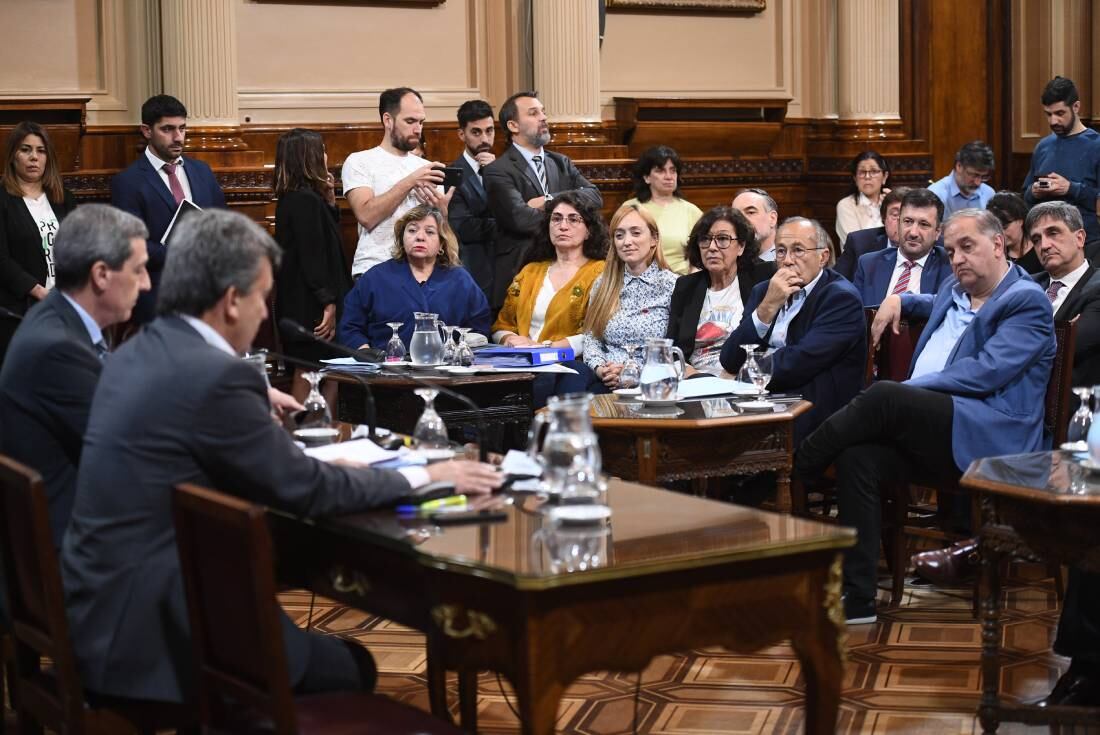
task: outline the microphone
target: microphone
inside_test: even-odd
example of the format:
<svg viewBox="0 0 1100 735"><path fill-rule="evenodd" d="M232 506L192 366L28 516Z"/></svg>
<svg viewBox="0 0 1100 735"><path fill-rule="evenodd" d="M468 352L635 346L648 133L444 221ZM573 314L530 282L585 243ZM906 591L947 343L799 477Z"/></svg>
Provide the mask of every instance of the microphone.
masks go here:
<svg viewBox="0 0 1100 735"><path fill-rule="evenodd" d="M1 317L18 321L22 321L24 317L16 312L6 308L0 307L0 317Z"/></svg>
<svg viewBox="0 0 1100 735"><path fill-rule="evenodd" d="M405 376L414 381L437 390L440 394L445 395L465 405L472 410L476 423L480 462L487 462L488 450L484 443L486 431L481 408L468 397L435 381L428 380L411 374ZM318 337L301 325L288 318L284 318L279 321L280 328L328 347L340 353L354 358L361 361L376 362L365 358L364 354L365 350L355 350L338 343Z"/></svg>
<svg viewBox="0 0 1100 735"><path fill-rule="evenodd" d="M284 317L278 321L278 325L281 330L298 336L304 339L320 343L336 350L361 362L379 363L385 361L385 356L382 351L372 348L353 350L338 343L319 338L310 330L292 319Z"/></svg>
<svg viewBox="0 0 1100 735"><path fill-rule="evenodd" d="M340 374L349 376L355 380L365 389L365 409L368 431L368 437L377 444L376 429L376 407L371 387L364 377L353 372L348 371ZM280 352L268 350L267 354L277 359L314 371L318 371L330 367L325 364L294 357Z"/></svg>

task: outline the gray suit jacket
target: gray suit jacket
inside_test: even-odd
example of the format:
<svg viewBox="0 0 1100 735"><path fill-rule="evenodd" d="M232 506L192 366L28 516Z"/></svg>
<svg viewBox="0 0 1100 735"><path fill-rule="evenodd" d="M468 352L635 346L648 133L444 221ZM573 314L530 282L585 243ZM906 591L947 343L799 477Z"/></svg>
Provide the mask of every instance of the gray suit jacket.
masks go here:
<svg viewBox="0 0 1100 735"><path fill-rule="evenodd" d="M171 488L180 483L195 483L306 516L357 512L388 503L411 491L406 480L395 471L336 467L306 457L270 418L265 382L252 366L207 344L191 326L178 317L161 317L111 355L104 369L94 398L83 449L74 508L62 552L62 568L71 633L85 687L99 694L164 701L188 701L194 689L188 623L171 513ZM306 636L284 616L284 635L292 683L301 679L306 667Z"/></svg>

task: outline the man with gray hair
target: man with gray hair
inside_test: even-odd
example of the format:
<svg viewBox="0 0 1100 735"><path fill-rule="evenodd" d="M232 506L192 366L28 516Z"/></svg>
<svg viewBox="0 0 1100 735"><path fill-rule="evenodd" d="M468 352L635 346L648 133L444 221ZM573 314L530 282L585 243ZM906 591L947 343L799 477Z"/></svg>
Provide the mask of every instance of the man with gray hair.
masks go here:
<svg viewBox="0 0 1100 735"><path fill-rule="evenodd" d="M965 209L955 213L944 225L945 248L955 277L945 280L936 294L889 295L882 303L871 329L876 345L887 327L897 334L901 315L927 320L912 361L906 382L878 381L827 420L797 449L794 472L804 482L814 482L835 461L840 523L858 529L858 543L844 556L844 611L849 624L870 623L876 619L877 566L881 527L880 486L899 477L923 484L958 478L974 458L1040 450L1044 446L1043 402L1056 347L1050 302L1024 270L1006 260L1003 231L997 218L987 210ZM968 527L969 518L955 519Z"/></svg>
<svg viewBox="0 0 1100 735"><path fill-rule="evenodd" d="M71 513L82 444L94 391L108 351L104 330L129 319L140 292L151 288L146 266L146 227L138 218L107 205L91 204L76 208L57 231L54 247L56 287L27 313L16 332L0 374L0 452L40 472L46 487L54 542L59 548Z"/></svg>
<svg viewBox="0 0 1100 735"><path fill-rule="evenodd" d="M184 595L171 515L172 488L181 483L199 484L306 516L359 512L395 502L433 481L452 481L460 493L487 493L500 484L499 473L485 464L455 461L398 470L327 464L306 456L271 418L264 378L238 356L247 350L267 312L265 304L281 254L276 244L257 224L237 213L209 209L183 222L170 250L159 293L158 318L110 357L96 392L84 444L75 503L62 554L62 569L73 642L85 687L102 702L124 699L189 702L195 681ZM377 675L372 657L357 643L301 631L284 614L282 626L290 676L297 693L372 689Z"/></svg>
<svg viewBox="0 0 1100 735"><path fill-rule="evenodd" d="M736 375L747 357L740 345L754 344L762 349L773 348L770 391L802 393L814 406L795 421L795 437L798 441L855 396L862 386L866 347L864 311L859 294L848 280L827 267L831 257L829 236L818 221L792 216L780 225L776 238L775 256L778 269L770 280L756 285L752 291L739 326L726 341L720 360L726 370Z"/></svg>
<svg viewBox="0 0 1100 735"><path fill-rule="evenodd" d="M756 233L758 246L758 261L775 262L776 258L774 250L777 235L778 213L776 201L763 189L757 188L748 188L737 191L730 206L742 213L752 224Z"/></svg>

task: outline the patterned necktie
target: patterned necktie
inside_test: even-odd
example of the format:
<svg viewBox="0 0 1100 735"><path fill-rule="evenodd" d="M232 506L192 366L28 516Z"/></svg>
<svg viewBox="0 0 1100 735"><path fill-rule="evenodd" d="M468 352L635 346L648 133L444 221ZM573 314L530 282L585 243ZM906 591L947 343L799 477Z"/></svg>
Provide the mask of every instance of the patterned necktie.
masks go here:
<svg viewBox="0 0 1100 735"><path fill-rule="evenodd" d="M164 163L163 168L167 175L170 189L177 205L179 205L185 198L185 193L181 183L176 173L177 164L171 163Z"/></svg>
<svg viewBox="0 0 1100 735"><path fill-rule="evenodd" d="M94 343L94 347L100 360L104 362L109 353L107 344L105 340L101 338L98 342Z"/></svg>
<svg viewBox="0 0 1100 735"><path fill-rule="evenodd" d="M903 266L903 270L892 292L892 295L907 293L911 277L912 270L915 265L915 261L907 259Z"/></svg>
<svg viewBox="0 0 1100 735"><path fill-rule="evenodd" d="M1058 280L1053 280L1046 291L1046 294L1052 305L1055 302L1059 294L1060 290L1064 287L1064 283Z"/></svg>
<svg viewBox="0 0 1100 735"><path fill-rule="evenodd" d="M536 172L544 194L548 192L546 174L543 164L543 159L541 155L535 155L532 159L535 166Z"/></svg>

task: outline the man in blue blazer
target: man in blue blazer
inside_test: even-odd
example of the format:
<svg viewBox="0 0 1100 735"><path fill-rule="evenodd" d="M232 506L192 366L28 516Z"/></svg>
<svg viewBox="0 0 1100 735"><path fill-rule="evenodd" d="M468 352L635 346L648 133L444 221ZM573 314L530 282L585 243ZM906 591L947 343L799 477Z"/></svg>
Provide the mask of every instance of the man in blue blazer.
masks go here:
<svg viewBox="0 0 1100 735"><path fill-rule="evenodd" d="M187 110L179 100L168 95L156 95L143 103L141 130L148 144L137 160L111 179L111 204L136 216L144 222L149 231L147 246L152 289L140 297L132 319L141 325L151 320L155 312L156 294L167 251L162 239L181 201L186 198L201 208L226 207L225 197L209 166L202 161L182 156L186 132Z"/></svg>
<svg viewBox="0 0 1100 735"><path fill-rule="evenodd" d="M867 307L878 306L887 295L905 293L936 294L941 283L951 275L950 265L942 247L935 244L940 231L943 203L928 189L911 189L902 198L900 213L900 239L897 246L865 254L859 258L853 284L860 293L863 305Z"/></svg>
<svg viewBox="0 0 1100 735"><path fill-rule="evenodd" d="M776 262L779 268L770 280L757 284L753 289L740 324L726 341L720 359L725 370L737 374L744 362L746 353L739 345L750 344L775 348L772 360L772 376L767 389L774 392L798 392L813 403L813 407L795 421L795 440L800 440L831 414L852 399L861 389L866 355L865 320L858 294L848 281L826 267L830 256L828 235L817 221L793 216L782 223L776 237Z"/></svg>
<svg viewBox="0 0 1100 735"><path fill-rule="evenodd" d="M966 209L955 213L945 226L945 248L955 273L934 296L919 294L891 295L882 303L871 334L876 342L888 325L896 331L902 314L927 319L910 368L910 378L903 383L878 381L819 427L798 447L794 474L807 482L817 479L831 463L836 463L839 521L858 530L858 542L844 557L845 614L850 625L876 620L875 599L881 523L879 485L900 477L928 483L956 477L976 458L1042 449L1044 397L1056 349L1051 304L1040 287L1018 266L1006 261L1001 223L987 210Z"/></svg>
<svg viewBox="0 0 1100 735"><path fill-rule="evenodd" d="M491 106L483 100L469 100L460 106L457 113L459 127L458 134L464 145L463 153L451 165L463 170L462 182L453 195L448 211L449 223L459 239L462 262L487 297L491 299L494 270L496 223L489 206L481 169L496 160L492 150L495 137L494 116Z"/></svg>
<svg viewBox="0 0 1100 735"><path fill-rule="evenodd" d="M842 247L842 251L833 269L850 281L854 279L859 258L864 254L897 246L900 236L899 229L901 202L903 196L910 190L906 187L896 187L884 196L880 206L880 212L884 226L859 230L849 233Z"/></svg>

